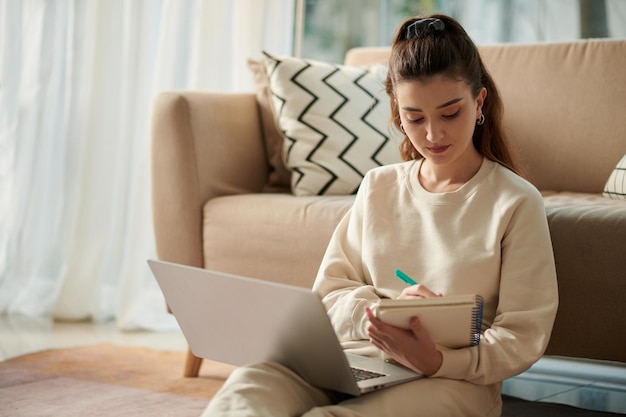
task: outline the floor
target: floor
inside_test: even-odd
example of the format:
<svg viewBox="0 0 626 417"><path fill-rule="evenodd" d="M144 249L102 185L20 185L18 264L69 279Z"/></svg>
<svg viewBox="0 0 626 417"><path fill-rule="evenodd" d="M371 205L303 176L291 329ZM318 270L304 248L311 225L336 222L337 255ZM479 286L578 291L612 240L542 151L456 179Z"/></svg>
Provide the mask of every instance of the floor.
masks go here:
<svg viewBox="0 0 626 417"><path fill-rule="evenodd" d="M553 357L545 357L527 371L504 382L503 393L528 400L567 404L587 409L626 414L626 364L622 364L593 361L583 361Z"/></svg>
<svg viewBox="0 0 626 417"><path fill-rule="evenodd" d="M101 324L96 324L89 322L56 322L50 319L0 315L0 362L17 356L47 349L65 348L104 343L149 347L157 349L180 351L187 351L187 344L183 335L179 331L166 333L142 331L120 331L113 322Z"/></svg>
<svg viewBox="0 0 626 417"><path fill-rule="evenodd" d="M563 403L590 409L626 414L626 364L618 364L576 361L559 358L544 358L525 373L506 381L502 392L529 400ZM49 319L40 319L0 316L0 361L46 349L73 347L107 342L117 344L149 347L157 349L180 351L187 351L187 345L183 335L179 331L165 333L147 332L121 332L114 323L95 324L88 322L55 322Z"/></svg>

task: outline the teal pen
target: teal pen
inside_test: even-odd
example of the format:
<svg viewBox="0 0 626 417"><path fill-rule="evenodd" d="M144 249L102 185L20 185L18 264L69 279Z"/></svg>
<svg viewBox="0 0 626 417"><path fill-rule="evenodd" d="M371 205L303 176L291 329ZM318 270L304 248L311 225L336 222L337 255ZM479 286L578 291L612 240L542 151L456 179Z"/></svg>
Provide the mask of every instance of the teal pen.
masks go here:
<svg viewBox="0 0 626 417"><path fill-rule="evenodd" d="M416 282L410 277L397 268L395 271L395 276L404 282L410 285L417 285L417 282Z"/></svg>

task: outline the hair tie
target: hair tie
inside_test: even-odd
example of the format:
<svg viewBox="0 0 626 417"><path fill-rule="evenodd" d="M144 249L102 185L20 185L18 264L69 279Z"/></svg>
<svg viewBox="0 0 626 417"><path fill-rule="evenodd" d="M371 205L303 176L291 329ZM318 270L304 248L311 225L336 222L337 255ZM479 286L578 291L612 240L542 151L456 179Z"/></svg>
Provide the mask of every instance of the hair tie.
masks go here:
<svg viewBox="0 0 626 417"><path fill-rule="evenodd" d="M410 39L429 34L432 32L443 32L445 28L445 24L441 19L437 18L426 18L415 21L407 27L406 32L406 39Z"/></svg>

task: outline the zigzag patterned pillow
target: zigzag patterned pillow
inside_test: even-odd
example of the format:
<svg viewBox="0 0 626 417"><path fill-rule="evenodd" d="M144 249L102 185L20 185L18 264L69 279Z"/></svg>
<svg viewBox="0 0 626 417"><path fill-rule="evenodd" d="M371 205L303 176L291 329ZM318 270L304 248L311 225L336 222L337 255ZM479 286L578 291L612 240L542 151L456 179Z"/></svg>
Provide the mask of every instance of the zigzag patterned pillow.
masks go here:
<svg viewBox="0 0 626 417"><path fill-rule="evenodd" d="M367 68L344 66L291 57L276 57L264 51L262 62L269 80L273 108L277 123L285 138L283 156L286 166L292 170L291 187L294 195L333 195L352 194L356 192L365 173L372 168L401 161L399 146L401 136L399 132L390 133L389 122L389 100L384 89L386 66L380 65Z"/></svg>
<svg viewBox="0 0 626 417"><path fill-rule="evenodd" d="M604 187L603 195L610 198L615 199L621 199L626 200L626 156L625 154L617 164L615 168L612 172Z"/></svg>

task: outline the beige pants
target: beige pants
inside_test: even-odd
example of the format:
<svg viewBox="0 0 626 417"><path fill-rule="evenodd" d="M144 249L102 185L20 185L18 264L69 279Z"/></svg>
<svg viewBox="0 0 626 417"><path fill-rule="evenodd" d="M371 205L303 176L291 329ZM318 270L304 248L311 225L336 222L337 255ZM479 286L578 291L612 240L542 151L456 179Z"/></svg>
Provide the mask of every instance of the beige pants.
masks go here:
<svg viewBox="0 0 626 417"><path fill-rule="evenodd" d="M341 400L333 393L311 386L290 370L279 365L266 363L253 366L239 368L234 371L203 413L203 417L232 416L242 417L255 416L282 417L292 416L377 417L391 416L396 417L493 416L500 416L502 407L499 384L488 386L475 385L468 382L439 378L426 378L402 384L359 397Z"/></svg>

